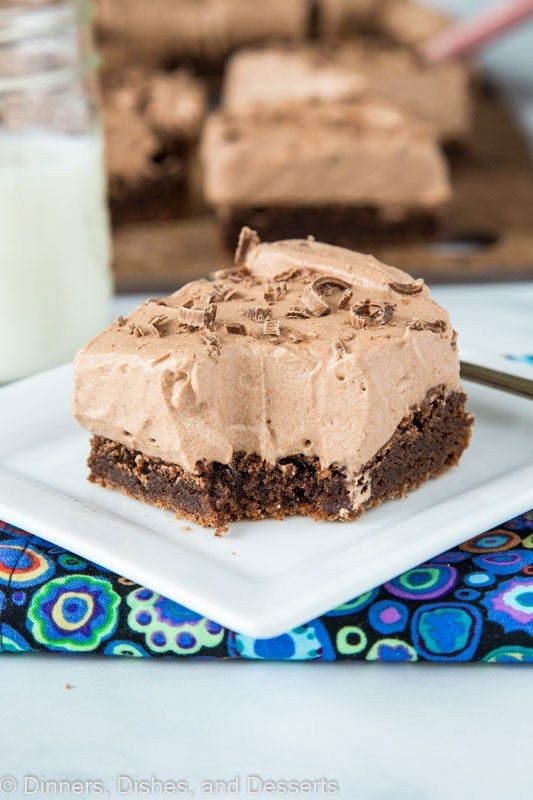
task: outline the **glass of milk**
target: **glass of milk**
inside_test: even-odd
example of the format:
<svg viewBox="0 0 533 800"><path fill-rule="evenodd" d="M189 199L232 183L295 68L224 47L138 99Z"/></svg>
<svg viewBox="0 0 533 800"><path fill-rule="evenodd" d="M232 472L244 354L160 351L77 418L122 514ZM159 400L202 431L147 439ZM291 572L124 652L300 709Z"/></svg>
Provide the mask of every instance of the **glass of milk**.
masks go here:
<svg viewBox="0 0 533 800"><path fill-rule="evenodd" d="M81 0L10 0L0 4L0 383L15 380L70 360L77 348L107 323L111 290L109 228L106 204L102 134L98 113L95 66L90 33L90 8Z"/></svg>

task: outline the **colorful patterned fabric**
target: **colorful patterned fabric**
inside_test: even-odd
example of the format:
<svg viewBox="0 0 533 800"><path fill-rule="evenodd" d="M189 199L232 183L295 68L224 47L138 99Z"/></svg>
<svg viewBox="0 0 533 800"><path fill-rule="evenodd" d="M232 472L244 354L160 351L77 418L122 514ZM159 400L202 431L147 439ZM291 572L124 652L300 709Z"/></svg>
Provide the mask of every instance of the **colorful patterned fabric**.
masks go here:
<svg viewBox="0 0 533 800"><path fill-rule="evenodd" d="M155 657L204 657L304 661L364 660L394 662L415 661L446 662L533 663L533 511L471 540L330 611L322 617L273 639L260 640L233 632L149 590L28 533L0 521L0 652L9 653L40 651L63 653L95 653L114 656Z"/></svg>

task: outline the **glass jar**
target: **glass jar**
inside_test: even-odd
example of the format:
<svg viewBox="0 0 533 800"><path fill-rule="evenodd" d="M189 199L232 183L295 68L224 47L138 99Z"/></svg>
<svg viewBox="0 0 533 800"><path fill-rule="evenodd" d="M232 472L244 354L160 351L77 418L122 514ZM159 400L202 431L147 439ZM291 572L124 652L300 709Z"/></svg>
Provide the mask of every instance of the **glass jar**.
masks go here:
<svg viewBox="0 0 533 800"><path fill-rule="evenodd" d="M90 5L82 0L10 0L0 9L0 383L11 381L69 360L77 348L107 323L111 291L109 229L106 201L102 134L98 111L95 54L92 47Z"/></svg>

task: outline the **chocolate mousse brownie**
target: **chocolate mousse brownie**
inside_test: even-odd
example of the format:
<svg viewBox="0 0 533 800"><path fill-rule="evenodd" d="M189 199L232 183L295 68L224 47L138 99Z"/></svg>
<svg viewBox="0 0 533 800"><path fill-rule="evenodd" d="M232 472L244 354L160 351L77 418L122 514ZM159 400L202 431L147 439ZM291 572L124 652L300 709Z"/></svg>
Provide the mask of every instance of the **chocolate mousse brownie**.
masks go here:
<svg viewBox="0 0 533 800"><path fill-rule="evenodd" d="M233 520L305 514L319 520L352 520L385 500L401 496L456 464L469 441L472 419L465 409L466 399L460 385L456 337L446 312L433 302L423 282L365 255L308 240L292 240L262 245L254 231L242 231L234 268L188 285L168 297L145 302L126 318L120 318L79 352L75 364L74 415L93 435L89 460L90 480L222 531Z"/></svg>
<svg viewBox="0 0 533 800"><path fill-rule="evenodd" d="M197 142L206 107L206 94L202 83L185 70L166 73L129 69L104 86L103 98L110 204L113 221L119 223L136 220L171 218L186 208L188 187L188 168L192 146Z"/></svg>
<svg viewBox="0 0 533 800"><path fill-rule="evenodd" d="M215 112L208 118L202 140L205 196L219 217L226 242L234 248L241 226L254 227L267 240L304 237L313 231L319 239L339 245L355 247L374 242L430 237L437 233L451 193L447 164L431 131L424 125L385 101L364 97L358 103L306 104L273 111L268 110L245 113Z"/></svg>
<svg viewBox="0 0 533 800"><path fill-rule="evenodd" d="M242 50L231 57L226 69L223 100L224 108L232 114L281 110L306 105L359 103L362 96L369 93L400 105L405 112L429 124L438 139L446 145L464 145L470 133L471 115L470 71L464 63L451 63L431 67L423 66L412 52L402 47L380 45L359 39L334 46L312 44L283 48L278 46Z"/></svg>
<svg viewBox="0 0 533 800"><path fill-rule="evenodd" d="M118 43L127 50L135 61L167 66L189 60L206 69L221 65L228 53L243 45L264 42L272 40L293 41L303 40L308 32L310 8L310 0L128 0L126 12L124 0L98 0L98 28L104 45L110 47Z"/></svg>

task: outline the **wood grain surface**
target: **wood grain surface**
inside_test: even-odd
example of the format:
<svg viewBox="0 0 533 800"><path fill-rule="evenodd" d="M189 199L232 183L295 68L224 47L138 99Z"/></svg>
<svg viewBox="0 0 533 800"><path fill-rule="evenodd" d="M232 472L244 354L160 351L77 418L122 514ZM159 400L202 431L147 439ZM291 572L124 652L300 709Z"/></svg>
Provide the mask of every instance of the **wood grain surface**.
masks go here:
<svg viewBox="0 0 533 800"><path fill-rule="evenodd" d="M452 177L455 193L444 233L439 242L389 246L385 244L374 247L374 255L384 261L407 270L432 282L476 282L533 279L533 175L530 159L525 142L504 106L489 90L485 89L476 93L474 133L469 151L455 158L452 165ZM188 281L231 264L232 256L223 248L214 217L205 209L196 215L175 221L134 224L115 231L114 271L118 292L169 291Z"/></svg>

